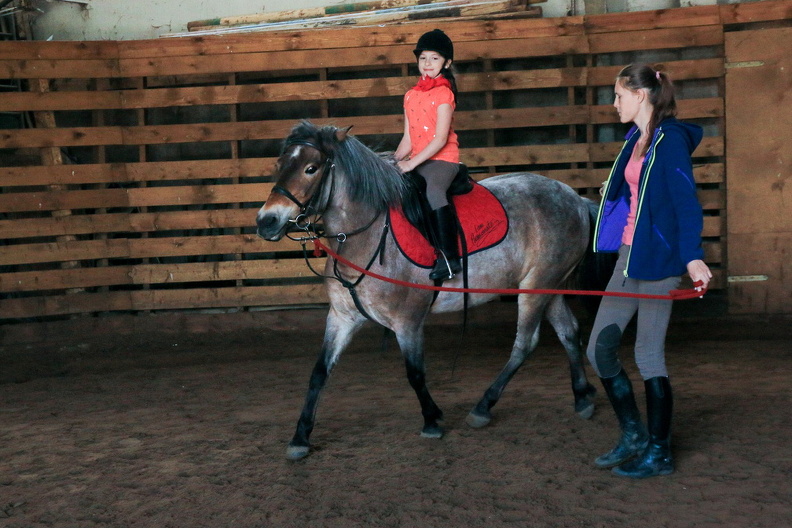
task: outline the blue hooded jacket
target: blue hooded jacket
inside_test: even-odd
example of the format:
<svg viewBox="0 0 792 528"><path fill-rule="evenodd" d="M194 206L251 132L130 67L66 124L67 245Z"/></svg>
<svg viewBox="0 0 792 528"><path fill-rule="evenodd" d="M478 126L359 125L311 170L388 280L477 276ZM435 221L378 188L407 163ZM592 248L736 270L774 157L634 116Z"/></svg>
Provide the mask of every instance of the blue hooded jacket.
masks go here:
<svg viewBox="0 0 792 528"><path fill-rule="evenodd" d="M688 262L703 258L701 235L703 224L702 209L697 197L692 167L691 155L702 139L703 130L698 126L667 117L656 129L642 166L639 184L638 204L633 241L625 271L627 277L643 280L657 280L685 274ZM617 252L620 245L630 206L631 194L623 173L641 132L634 126L630 131L605 185L595 228L594 252Z"/></svg>

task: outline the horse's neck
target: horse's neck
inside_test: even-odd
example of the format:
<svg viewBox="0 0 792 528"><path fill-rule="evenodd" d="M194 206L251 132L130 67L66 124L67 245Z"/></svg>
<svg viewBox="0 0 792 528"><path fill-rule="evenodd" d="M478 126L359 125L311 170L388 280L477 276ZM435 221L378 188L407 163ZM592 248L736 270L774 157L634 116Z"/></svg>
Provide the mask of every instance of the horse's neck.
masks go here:
<svg viewBox="0 0 792 528"><path fill-rule="evenodd" d="M343 244L345 254L359 258L364 258L376 251L385 228L388 215L386 210L380 210L374 205L364 202L353 200L347 191L354 183L345 177L344 173L340 171L335 175L336 180L330 192L330 201L324 215L325 233L330 237L343 234L348 235Z"/></svg>
<svg viewBox="0 0 792 528"><path fill-rule="evenodd" d="M330 205L324 215L325 233L331 237L338 235L349 235L344 245L350 248L359 247L364 249L370 246L373 240L378 242L387 216L386 212L378 213L374 208L353 202L346 197L341 197Z"/></svg>

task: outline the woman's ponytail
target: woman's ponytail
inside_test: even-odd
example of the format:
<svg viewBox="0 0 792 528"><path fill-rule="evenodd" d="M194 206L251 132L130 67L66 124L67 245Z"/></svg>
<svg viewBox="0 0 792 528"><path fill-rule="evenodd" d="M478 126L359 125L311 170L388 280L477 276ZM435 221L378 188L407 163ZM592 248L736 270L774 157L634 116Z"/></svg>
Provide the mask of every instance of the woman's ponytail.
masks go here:
<svg viewBox="0 0 792 528"><path fill-rule="evenodd" d="M675 99L675 89L671 80L665 72L654 68L646 64L631 64L622 69L616 79L626 88L632 91L636 91L640 89L647 89L649 100L653 108L652 116L649 123L647 133L651 136L663 120L677 115L677 107ZM648 141L643 148L648 149L649 143ZM645 150L640 154L645 154Z"/></svg>

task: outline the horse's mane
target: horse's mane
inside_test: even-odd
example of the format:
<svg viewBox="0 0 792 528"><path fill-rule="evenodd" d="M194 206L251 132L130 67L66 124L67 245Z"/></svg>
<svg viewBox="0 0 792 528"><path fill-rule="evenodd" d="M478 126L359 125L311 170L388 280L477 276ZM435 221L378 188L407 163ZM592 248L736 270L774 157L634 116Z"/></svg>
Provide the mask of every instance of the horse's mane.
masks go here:
<svg viewBox="0 0 792 528"><path fill-rule="evenodd" d="M341 174L347 183L345 190L352 201L366 204L380 212L390 207L401 204L409 189L409 184L394 162L392 157L387 157L374 152L353 136L334 126L325 126L320 128L308 121L303 121L294 127L286 140L286 145L297 142L310 142L316 144L324 154L332 158L336 166L336 171Z"/></svg>

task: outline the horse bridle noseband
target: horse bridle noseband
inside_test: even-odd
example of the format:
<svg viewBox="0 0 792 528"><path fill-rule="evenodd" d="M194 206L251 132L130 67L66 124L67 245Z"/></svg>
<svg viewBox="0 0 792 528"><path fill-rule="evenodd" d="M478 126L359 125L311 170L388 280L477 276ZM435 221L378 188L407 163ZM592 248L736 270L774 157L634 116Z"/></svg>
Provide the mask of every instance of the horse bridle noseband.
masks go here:
<svg viewBox="0 0 792 528"><path fill-rule="evenodd" d="M366 275L362 273L356 280L351 281L343 277L338 269L338 260L334 258L333 276L328 277L317 272L311 264L305 244L309 240L321 238L332 238L337 240L339 244L338 249L339 254L348 237L361 233L369 229L382 214L378 212L368 223L352 231L328 235L321 230L317 230L315 223L310 220L311 216L321 217L327 207L332 196L335 184L335 164L331 155L314 142L306 139L296 139L285 142L281 155L290 147L296 145L308 146L316 150L325 157L322 176L316 190L306 203L302 203L286 188L276 183L271 190L286 197L300 208L300 213L293 219L288 220L299 230L307 233L308 237L298 238L292 238L287 232L286 236L293 240L301 242L306 263L311 271L319 277L334 279L340 282L349 292L357 308L367 319L374 320L365 310L358 296L355 288ZM368 271L378 258L382 261L389 225L387 220L383 227L383 231L376 249L373 255L365 267ZM324 191L328 174L330 178L330 188L327 194L327 201L318 208L316 204Z"/></svg>
<svg viewBox="0 0 792 528"><path fill-rule="evenodd" d="M363 232L370 228L379 217L380 213L376 215L367 223L361 227L349 232L343 232L331 235L315 230L315 223L310 220L311 216L321 217L327 208L335 186L335 170L336 166L331 155L315 142L305 139L296 139L285 142L281 155L290 147L296 145L308 146L316 150L325 157L322 175L316 190L305 204L297 199L289 190L277 183L273 186L272 191L286 197L300 208L300 213L293 219L288 219L289 223L294 224L296 230L308 233L313 232L312 238L333 238L343 243L349 237ZM328 175L330 179L330 186L325 203L316 206L324 191ZM290 237L287 232L287 237L297 240Z"/></svg>
<svg viewBox="0 0 792 528"><path fill-rule="evenodd" d="M325 159L322 165L322 174L316 190L308 200L304 203L295 197L289 190L277 183L272 187L272 192L277 193L285 197L299 207L299 214L293 219L288 220L300 231L309 231L312 223L309 218L314 215L319 216L323 213L327 206L327 202L320 207L317 207L317 203L324 190L325 182L329 173L331 181L331 186L334 185L335 179L334 177L335 165L331 156L315 142L303 139L294 139L286 142L282 150L281 155L290 147L297 145L308 146L318 151ZM332 192L332 187L328 195L328 202Z"/></svg>

